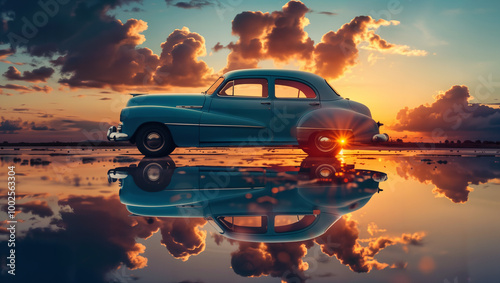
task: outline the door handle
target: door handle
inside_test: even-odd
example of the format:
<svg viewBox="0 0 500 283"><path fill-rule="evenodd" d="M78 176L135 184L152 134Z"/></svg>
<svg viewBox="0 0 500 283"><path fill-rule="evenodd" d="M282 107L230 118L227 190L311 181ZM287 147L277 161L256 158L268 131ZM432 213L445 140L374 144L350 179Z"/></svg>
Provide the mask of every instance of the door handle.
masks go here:
<svg viewBox="0 0 500 283"><path fill-rule="evenodd" d="M321 104L318 102L312 102L308 104L312 106L317 106Z"/></svg>
<svg viewBox="0 0 500 283"><path fill-rule="evenodd" d="M261 102L262 105L269 105L272 103L270 102Z"/></svg>

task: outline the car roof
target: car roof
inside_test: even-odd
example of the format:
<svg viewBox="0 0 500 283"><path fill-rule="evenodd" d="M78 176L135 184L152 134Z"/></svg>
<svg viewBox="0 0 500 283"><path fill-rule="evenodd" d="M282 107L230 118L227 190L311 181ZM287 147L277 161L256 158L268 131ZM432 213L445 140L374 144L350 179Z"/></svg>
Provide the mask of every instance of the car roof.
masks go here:
<svg viewBox="0 0 500 283"><path fill-rule="evenodd" d="M243 69L239 70L236 70L225 73L223 77L243 76L247 75L252 76L256 75L271 76L282 76L293 77L303 79L308 81L312 80L313 81L319 80L324 81L323 78L315 74L308 72L296 70L282 69Z"/></svg>
<svg viewBox="0 0 500 283"><path fill-rule="evenodd" d="M248 76L271 76L284 77L301 80L305 81L312 85L318 90L321 95L321 100L335 100L340 98L332 89L328 84L325 79L318 75L308 72L296 70L280 69L242 69L228 72L223 75L224 79L229 79Z"/></svg>

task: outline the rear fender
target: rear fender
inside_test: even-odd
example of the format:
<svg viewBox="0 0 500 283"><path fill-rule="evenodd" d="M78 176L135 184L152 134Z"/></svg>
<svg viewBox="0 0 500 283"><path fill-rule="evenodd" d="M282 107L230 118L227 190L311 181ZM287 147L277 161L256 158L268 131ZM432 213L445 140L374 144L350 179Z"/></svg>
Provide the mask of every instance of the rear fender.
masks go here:
<svg viewBox="0 0 500 283"><path fill-rule="evenodd" d="M374 135L379 133L378 127L375 121L370 117L348 109L336 108L322 108L310 112L304 115L297 123L297 140L301 143L307 143L312 134L321 131L328 131L345 136L351 141L369 143Z"/></svg>

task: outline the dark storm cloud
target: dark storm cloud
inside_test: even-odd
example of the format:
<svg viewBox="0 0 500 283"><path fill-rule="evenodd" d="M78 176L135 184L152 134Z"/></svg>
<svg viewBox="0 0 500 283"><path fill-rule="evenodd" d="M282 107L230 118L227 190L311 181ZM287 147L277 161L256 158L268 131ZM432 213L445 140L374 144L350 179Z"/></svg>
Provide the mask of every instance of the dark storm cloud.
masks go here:
<svg viewBox="0 0 500 283"><path fill-rule="evenodd" d="M19 118L19 120L14 120L4 119L4 117L1 117L0 126L0 133L5 134L14 134L18 131L22 129L22 125L21 127L22 122Z"/></svg>
<svg viewBox="0 0 500 283"><path fill-rule="evenodd" d="M491 158L473 158L447 157L447 164L432 162L423 162L419 160L407 160L398 162L397 171L398 175L406 179L415 179L422 183L426 184L430 183L434 185L433 193L439 196L443 196L455 203L464 203L468 201L469 194L473 191L471 184L475 185L488 183L492 179L500 178L500 164Z"/></svg>
<svg viewBox="0 0 500 283"><path fill-rule="evenodd" d="M123 265L130 269L144 268L148 260L139 254L145 252L145 247L136 242L136 238L148 238L159 228L155 222L150 224L143 218L129 217L126 208L122 205L117 197L87 197L73 196L59 201L59 205L66 208L60 212L60 218L53 218L51 222L61 228L56 230L48 228L32 228L28 230L25 236L16 238L16 254L23 255L15 258L17 266L29 266L30 272L17 272L12 282L108 282L105 275ZM56 265L58 272L53 272Z"/></svg>
<svg viewBox="0 0 500 283"><path fill-rule="evenodd" d="M7 49L0 49L0 60L4 60L9 56L15 53L15 51L9 48Z"/></svg>
<svg viewBox="0 0 500 283"><path fill-rule="evenodd" d="M231 52L228 56L228 62L225 71L244 68L255 68L260 60L271 59L279 63L287 63L292 60L296 60L302 63L301 68L331 79L340 77L350 68L358 63L359 45L364 42L368 43L367 49L410 56L421 56L426 55L425 51L411 49L407 46L389 43L374 32L380 27L400 24L396 21L376 20L368 16L360 16L356 17L336 31L330 31L323 36L320 42L315 45L313 41L303 29L310 23L305 16L310 10L306 5L299 1L289 1L281 10L268 13L247 11L236 15L232 23L232 33L240 38L236 42L229 43L225 48L229 48ZM222 49L223 45L219 44L212 50L216 51Z"/></svg>
<svg viewBox="0 0 500 283"><path fill-rule="evenodd" d="M199 0L182 1L172 0L165 0L168 6L172 5L179 8L187 9L191 9L195 8L198 9L202 8L206 6L211 6L215 4L215 1Z"/></svg>
<svg viewBox="0 0 500 283"><path fill-rule="evenodd" d="M37 215L41 217L48 217L53 215L54 214L51 208L49 207L47 201L35 200L25 203L15 205L17 209L21 210L21 212L26 213L31 213L35 215Z"/></svg>
<svg viewBox="0 0 500 283"><path fill-rule="evenodd" d="M399 111L397 115L397 123L390 128L399 131L407 131L428 133L432 133L436 131L444 132L446 135L460 137L464 139L491 138L493 137L500 138L500 109L478 104L469 104L468 101L471 97L469 93L469 89L465 86L456 85L444 92L439 93L432 104L426 104L410 109L407 107Z"/></svg>
<svg viewBox="0 0 500 283"><path fill-rule="evenodd" d="M9 66L7 71L3 74L4 77L10 80L19 80L33 82L46 82L48 78L50 78L54 72L54 69L53 69L49 67L42 67L35 69L31 71L24 71L23 74L13 66Z"/></svg>
<svg viewBox="0 0 500 283"><path fill-rule="evenodd" d="M137 47L146 40L142 32L147 29L147 23L141 20L129 19L124 23L107 13L113 9L137 1L127 0L84 1L80 0L61 3L54 0L40 1L32 0L30 1L10 1L2 2L0 9L5 28L0 33L0 42L10 43L13 48L23 49L31 56L45 58L60 69L62 76L58 83L74 88L112 88L119 91L129 88L167 88L171 86L197 86L202 84L207 75L202 71L213 72L195 57L205 53L204 39L197 34L188 32L190 35L178 42L179 47L172 47L171 54L161 55L164 60L160 64L160 57L147 48ZM165 62L171 62L175 67L165 65ZM176 83L178 78L182 78L181 83ZM193 72L191 77L187 77L189 72ZM174 68L180 68L179 72Z"/></svg>
<svg viewBox="0 0 500 283"><path fill-rule="evenodd" d="M31 126L31 130L38 131L45 131L49 130L49 126L44 125L40 126L36 126L34 122L32 122ZM56 129L51 129L50 130L54 130Z"/></svg>

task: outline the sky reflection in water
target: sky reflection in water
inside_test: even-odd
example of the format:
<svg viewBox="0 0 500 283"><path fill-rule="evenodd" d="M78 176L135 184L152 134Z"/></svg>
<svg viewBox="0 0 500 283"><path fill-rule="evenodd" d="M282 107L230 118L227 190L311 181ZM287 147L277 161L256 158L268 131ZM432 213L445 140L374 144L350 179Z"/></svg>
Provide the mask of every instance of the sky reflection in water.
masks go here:
<svg viewBox="0 0 500 283"><path fill-rule="evenodd" d="M16 250L17 281L74 282L128 282L136 279L140 282L178 282L189 280L193 282L253 281L326 282L335 281L378 282L439 282L492 281L500 275L496 267L500 254L496 240L500 235L500 228L491 220L497 213L500 178L500 158L493 153L481 154L472 150L465 152L431 152L369 152L347 151L337 160L329 160L337 172L349 170L371 174L376 171L387 174L388 180L376 184L384 191L376 193L372 176L368 177L371 187L365 192L366 183L349 180L346 184L338 175L330 179L327 172L303 163L306 157L293 150L262 150L258 152L190 151L171 156L175 164L170 181L180 193L160 198L150 197L163 192L142 192L157 205L177 201L186 205L201 204L201 209L185 207L170 217L158 217L172 214L170 210L146 209L148 216L132 216L119 192L119 182L108 183L107 170L139 165L134 170L144 172L140 155L128 154L124 149L116 152L100 150L94 152L57 150L42 152L26 150L2 152L0 178L6 178L7 166L15 164L17 176L17 219L24 221L18 224ZM206 223L208 214L222 215L216 211L247 211L252 212L273 211L266 225L272 225L271 216L282 214L304 215L315 206L321 210L320 217L330 208L338 221L319 236L310 234L292 242L257 241L247 236L240 239L219 234L216 228ZM211 194L202 187L219 177L209 174L221 169L240 190L227 190L229 182L218 183L226 189ZM6 220L0 229L2 266L6 266ZM322 189L325 197L309 199L310 208L304 193ZM2 186L2 220L5 220L6 187ZM322 182L310 182L318 171L326 174ZM327 189L317 186L333 180L337 183ZM201 190L179 190L193 185L194 181ZM122 185L137 184L137 177L130 182L121 179ZM285 217L280 222L290 225L293 221ZM329 208L318 205L320 201L330 204ZM156 188L160 191L166 183L160 183ZM183 200L190 192L192 201ZM153 169L151 177L160 179ZM240 189L248 184L255 189ZM252 175L252 170L264 175ZM355 190L363 195L352 195Z"/></svg>

